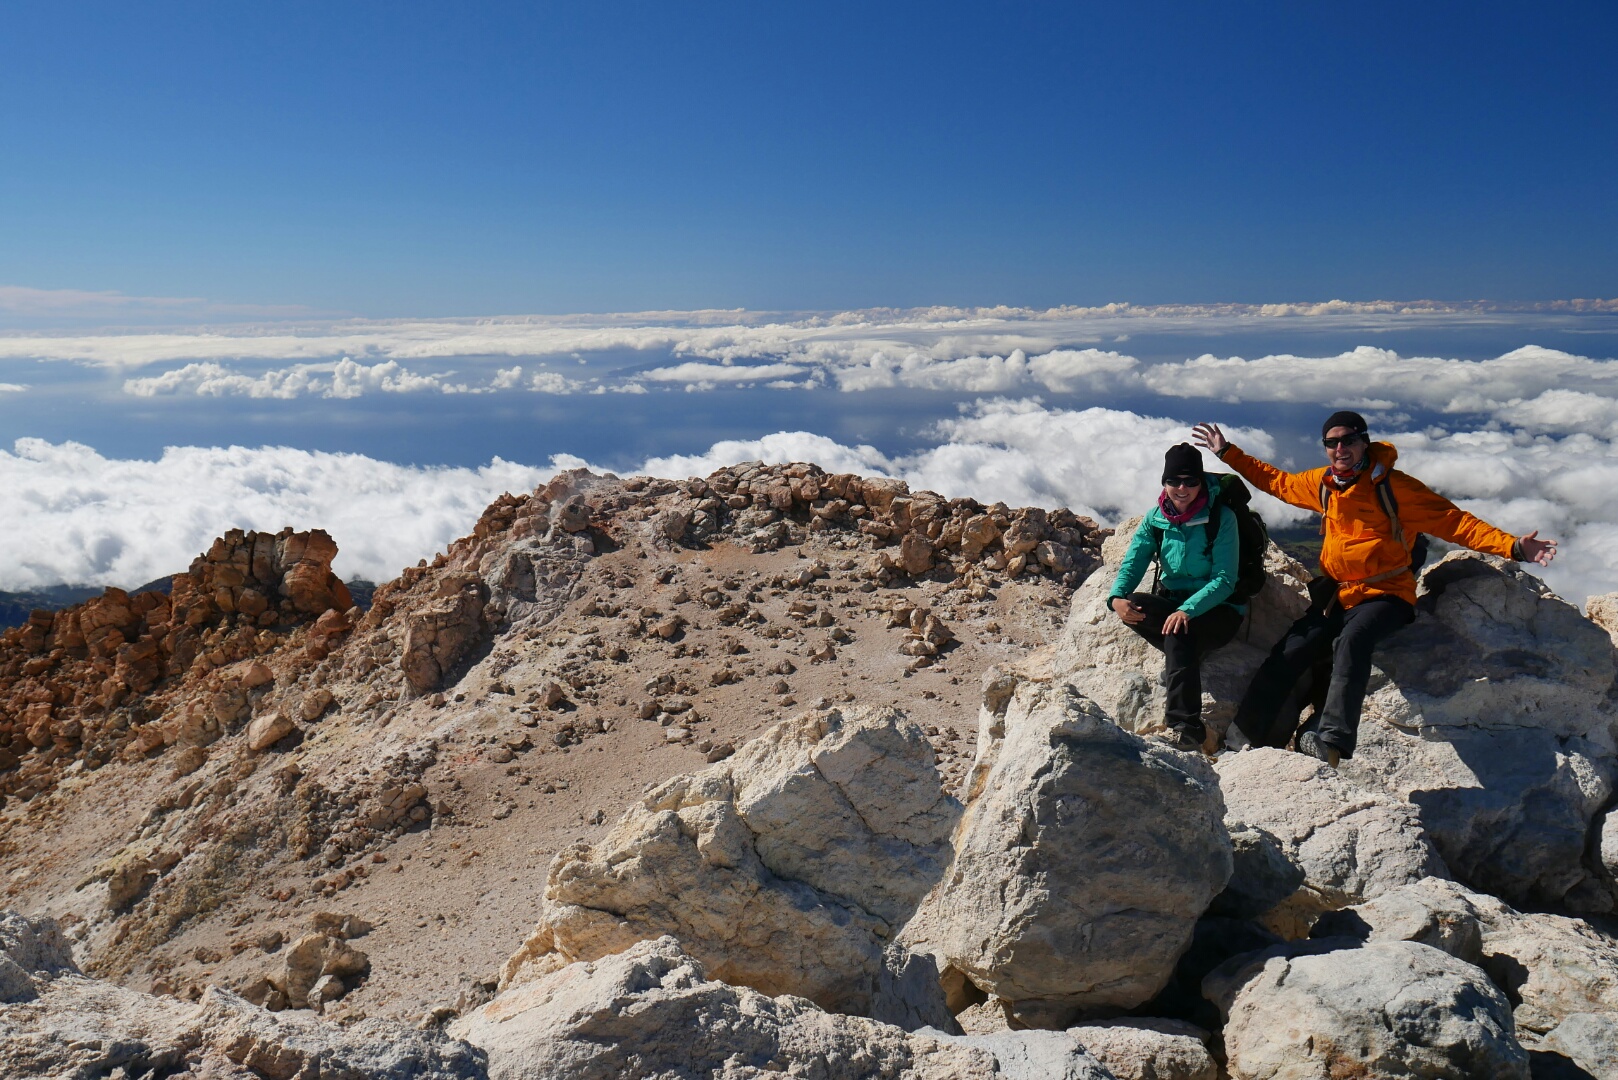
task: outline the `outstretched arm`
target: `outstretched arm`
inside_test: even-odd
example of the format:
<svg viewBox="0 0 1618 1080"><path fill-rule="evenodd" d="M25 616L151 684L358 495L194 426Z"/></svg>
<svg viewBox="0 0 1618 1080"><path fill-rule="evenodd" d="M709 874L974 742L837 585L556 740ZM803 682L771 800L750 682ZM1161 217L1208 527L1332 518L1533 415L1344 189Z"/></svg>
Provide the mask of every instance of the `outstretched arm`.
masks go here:
<svg viewBox="0 0 1618 1080"><path fill-rule="evenodd" d="M1394 491L1400 502L1402 523L1408 532L1425 532L1445 540L1474 550L1543 566L1549 565L1557 551L1557 540L1540 539L1536 530L1518 538L1464 511L1414 478L1402 473L1396 473L1399 482Z"/></svg>
<svg viewBox="0 0 1618 1080"><path fill-rule="evenodd" d="M1320 470L1307 473L1289 473L1248 455L1229 442L1216 424L1202 423L1193 428L1193 439L1200 445L1210 450L1250 484L1283 501L1306 510L1320 511Z"/></svg>

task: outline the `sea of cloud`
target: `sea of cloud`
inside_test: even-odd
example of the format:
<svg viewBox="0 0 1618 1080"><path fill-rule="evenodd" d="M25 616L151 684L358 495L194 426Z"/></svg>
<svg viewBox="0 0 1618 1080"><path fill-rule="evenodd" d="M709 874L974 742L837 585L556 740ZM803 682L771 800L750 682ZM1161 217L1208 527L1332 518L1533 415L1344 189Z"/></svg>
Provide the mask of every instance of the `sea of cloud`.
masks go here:
<svg viewBox="0 0 1618 1080"><path fill-rule="evenodd" d="M342 576L386 580L465 533L490 501L504 491L530 491L556 470L496 460L479 469L400 466L360 455L312 452L284 447L175 447L153 460L106 458L86 445L25 438L0 455L0 509L8 523L6 557L0 565L0 590L17 591L66 582L134 587L182 570L219 535L231 528L267 530L323 528L336 538L341 548L337 567Z"/></svg>
<svg viewBox="0 0 1618 1080"><path fill-rule="evenodd" d="M440 395L459 395L457 417L516 413L513 395L569 396L567 423L611 425L622 418L605 394L759 394L786 405L765 422L706 420L715 442L699 454L632 459L661 445L653 439L611 463L661 475L692 476L738 460L812 460L829 469L893 475L952 496L1069 507L1107 523L1139 511L1153 498L1163 447L1187 437L1190 422L1231 412L1250 425L1233 434L1257 454L1286 458L1317 408L1360 407L1400 446L1403 464L1467 507L1519 534L1537 527L1563 540L1563 554L1545 577L1571 599L1618 589L1618 513L1605 494L1618 476L1618 363L1531 343L1521 327L1485 305L1351 304L1025 310L940 308L807 314L722 311L483 319L309 321L241 326L0 333L0 398L24 416L35 393L64 396L38 364L67 365L90 408L57 442L23 438L0 457L0 501L12 525L0 590L78 581L133 586L182 567L225 528L326 527L339 541L343 574L385 579L465 533L484 505L503 490L523 491L578 459L562 454L539 466L494 459L480 468L407 467L362 454L329 454L282 447L171 447L154 459L104 457L86 444L99 421L133 412L177 443L189 438L160 425L203 402L210 415L286 417L270 402L301 400L300 415L336 425L357 414L356 399L384 398L400 414L429 417ZM1462 336L1491 325L1502 347L1463 358L1347 342L1416 325ZM1564 345L1612 341L1614 303L1593 307L1547 306ZM868 430L894 440L878 447L801 430L736 440L723 435L799 424L828 431L849 397L869 420L836 430ZM0 293L0 310L50 301L123 310L141 299ZM1303 521L1305 513L1260 499L1274 525ZM1304 346L1323 327L1335 344L1312 356ZM559 435L543 452L580 446ZM660 407L636 412L659 429ZM264 442L298 442L272 428ZM1162 344L1168 339L1197 343L1181 352Z"/></svg>
<svg viewBox="0 0 1618 1080"><path fill-rule="evenodd" d="M966 395L1040 393L1115 398L1153 396L1231 403L1340 404L1371 410L1419 410L1448 414L1485 414L1505 423L1547 433L1618 432L1618 366L1610 361L1532 345L1481 360L1401 355L1391 349L1364 346L1324 357L1275 354L1252 358L1206 354L1185 360L1149 363L1123 352L1092 347L974 352L985 340L958 333L925 345L867 338L782 344L768 327L763 338L732 345L662 337L633 347L685 360L651 365L618 361L612 369L561 374L543 360L507 366L509 355L455 357L450 370L425 365L421 357L357 360L349 355L273 368L260 361L197 360L121 380L122 393L136 397L353 398L368 394L645 393L649 386L695 392L738 387L814 390L830 387L845 393L891 390L943 391ZM738 335L729 329L719 337L728 343ZM25 391L27 386L6 383L8 391Z"/></svg>
<svg viewBox="0 0 1618 1080"><path fill-rule="evenodd" d="M498 460L478 469L405 467L355 454L329 454L279 447L171 448L156 460L110 459L83 445L23 439L0 457L0 506L11 526L0 589L16 590L67 581L134 586L182 568L226 528L325 528L339 542L339 573L385 581L467 531L487 503L503 491L529 491L560 469L590 464L564 454L539 467ZM1108 525L1147 508L1156 494L1164 448L1189 436L1189 420L1107 408L1063 409L1030 398L981 400L930 430L923 446L898 456L804 431L717 442L700 455L651 458L632 471L681 479L741 461L813 461L830 470L894 476L946 495L1071 508ZM1608 495L1618 481L1618 443L1598 435L1532 435L1504 430L1449 432L1432 430L1391 434L1405 467L1474 512L1518 535L1535 528L1562 541L1562 555L1543 575L1556 591L1580 604L1589 595L1618 590L1618 508ZM1265 432L1232 427L1230 438L1257 455L1274 458L1277 446ZM1272 526L1303 522L1308 514L1261 496L1256 503Z"/></svg>

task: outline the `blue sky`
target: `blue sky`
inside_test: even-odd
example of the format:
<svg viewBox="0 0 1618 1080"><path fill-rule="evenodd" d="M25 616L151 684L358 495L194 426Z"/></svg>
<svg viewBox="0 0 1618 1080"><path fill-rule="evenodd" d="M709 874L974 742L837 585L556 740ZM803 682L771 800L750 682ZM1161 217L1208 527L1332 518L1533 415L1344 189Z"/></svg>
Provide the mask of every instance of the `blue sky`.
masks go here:
<svg viewBox="0 0 1618 1080"><path fill-rule="evenodd" d="M945 303L1029 305L1402 297L1529 299L1618 295L1618 68L1609 61L1618 15L1611 5L1403 4L427 4L9 4L0 54L0 282L387 316L707 308L812 309Z"/></svg>

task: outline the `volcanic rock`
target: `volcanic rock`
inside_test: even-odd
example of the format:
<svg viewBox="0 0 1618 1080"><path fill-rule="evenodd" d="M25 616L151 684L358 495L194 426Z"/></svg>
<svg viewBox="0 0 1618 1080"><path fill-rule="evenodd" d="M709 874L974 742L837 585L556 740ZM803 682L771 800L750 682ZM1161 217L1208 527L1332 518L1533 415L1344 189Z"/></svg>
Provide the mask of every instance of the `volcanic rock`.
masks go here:
<svg viewBox="0 0 1618 1080"><path fill-rule="evenodd" d="M907 929L905 938L1010 1007L1021 1022L1033 1026L1058 1027L1085 1010L1126 1009L1150 999L1167 981L1196 921L1231 876L1231 852L1217 778L1202 758L1169 750L1125 731L1071 686L1025 681L1011 695L1002 714L984 710L966 810L955 835L955 862Z"/></svg>
<svg viewBox="0 0 1618 1080"><path fill-rule="evenodd" d="M1279 750L1258 748L1223 756L1216 766L1232 831L1240 825L1259 828L1277 841L1286 857L1303 873L1302 887L1265 918L1266 924L1289 938L1303 936L1318 913L1355 904L1425 878L1448 876L1426 835L1418 811L1407 803L1363 788L1311 757Z"/></svg>
<svg viewBox="0 0 1618 1080"><path fill-rule="evenodd" d="M1488 556L1456 551L1423 572L1417 621L1379 646L1375 661L1386 677L1371 684L1356 754L1343 768L1347 776L1419 805L1424 824L1452 873L1467 884L1515 903L1569 903L1590 911L1611 910L1612 893L1597 862L1584 857L1592 822L1610 799L1618 773L1613 733L1618 717L1609 695L1618 677L1618 655L1608 634L1516 565Z"/></svg>
<svg viewBox="0 0 1618 1080"><path fill-rule="evenodd" d="M1564 1056L1597 1080L1613 1080L1618 1077L1618 1016L1610 1013L1580 1013L1568 1017L1545 1037L1540 1044L1544 1049Z"/></svg>
<svg viewBox="0 0 1618 1080"><path fill-rule="evenodd" d="M400 664L410 687L417 693L425 693L436 688L464 657L484 633L483 616L488 590L479 576L470 572L442 577L435 587L434 601L411 611L406 627Z"/></svg>
<svg viewBox="0 0 1618 1080"><path fill-rule="evenodd" d="M1069 1028L1067 1033L1082 1043L1087 1050L1119 1080L1217 1080L1218 1066L1206 1047L1207 1033L1191 1024L1179 1021L1155 1019L1121 1019L1109 1021L1090 1021Z"/></svg>
<svg viewBox="0 0 1618 1080"><path fill-rule="evenodd" d="M1227 1016L1223 1039L1233 1080L1299 1080L1336 1075L1391 1080L1418 1076L1435 1080L1529 1080L1529 1058L1515 1036L1510 1004L1482 971L1439 950L1410 941L1381 942L1354 948L1332 948L1333 941L1288 945L1233 962L1207 979L1203 990Z"/></svg>
<svg viewBox="0 0 1618 1080"><path fill-rule="evenodd" d="M768 997L755 990L708 979L701 963L684 952L678 942L665 935L592 962L579 962L503 991L497 998L450 1025L450 1032L488 1051L490 1080L551 1076L580 1080L644 1080L676 1076L804 1075L827 1080L985 1080L1036 1076L1019 1066L1030 1057L1020 1032L993 1050L931 1033L912 1033L864 1018L827 1013L797 996ZM1100 1067L1088 1073L1037 1073L1076 1080L1109 1080Z"/></svg>
<svg viewBox="0 0 1618 1080"><path fill-rule="evenodd" d="M668 781L649 792L597 845L579 845L556 856L548 875L545 910L536 929L502 969L501 986L511 986L576 960L592 960L670 932L718 978L773 994L794 993L838 1011L865 1013L887 1009L879 992L893 959L884 962L883 945L944 870L958 807L943 791L931 747L920 729L890 710L831 710L785 721L705 772ZM923 1002L922 1014L938 1019Z"/></svg>

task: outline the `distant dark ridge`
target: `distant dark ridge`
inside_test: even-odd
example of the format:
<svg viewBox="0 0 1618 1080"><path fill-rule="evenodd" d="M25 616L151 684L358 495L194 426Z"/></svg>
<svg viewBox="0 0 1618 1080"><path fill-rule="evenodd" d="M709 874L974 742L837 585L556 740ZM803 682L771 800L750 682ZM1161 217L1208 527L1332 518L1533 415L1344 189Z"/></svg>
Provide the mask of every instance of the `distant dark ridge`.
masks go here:
<svg viewBox="0 0 1618 1080"><path fill-rule="evenodd" d="M63 584L33 591L19 592L0 592L0 628L19 626L26 622L31 611L41 609L58 610L100 595L104 590L100 586L70 585Z"/></svg>
<svg viewBox="0 0 1618 1080"><path fill-rule="evenodd" d="M106 587L100 586L60 584L37 590L18 592L0 591L0 630L23 625L33 610L60 610L101 595ZM363 610L369 610L376 584L363 579L355 579L347 584L355 604ZM128 591L132 594L154 592L169 595L173 578L165 576Z"/></svg>
<svg viewBox="0 0 1618 1080"><path fill-rule="evenodd" d="M1312 521L1307 524L1277 527L1270 530L1270 537L1285 553L1296 559L1313 572L1318 566L1322 539L1316 522Z"/></svg>

